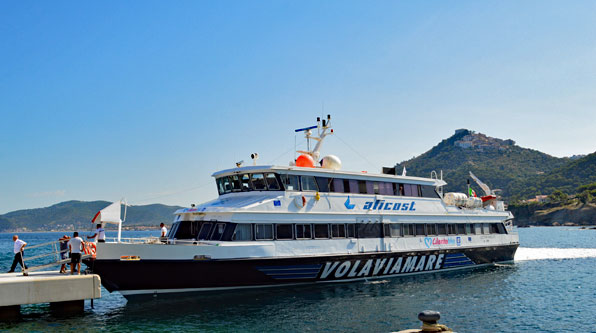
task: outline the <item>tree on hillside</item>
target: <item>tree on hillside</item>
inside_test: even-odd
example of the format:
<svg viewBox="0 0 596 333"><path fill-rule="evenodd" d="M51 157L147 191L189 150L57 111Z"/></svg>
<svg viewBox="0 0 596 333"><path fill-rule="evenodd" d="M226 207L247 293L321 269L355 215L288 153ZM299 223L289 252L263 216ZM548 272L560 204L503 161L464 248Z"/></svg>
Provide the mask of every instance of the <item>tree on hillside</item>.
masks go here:
<svg viewBox="0 0 596 333"><path fill-rule="evenodd" d="M550 202L555 203L564 203L568 201L568 195L565 193L559 190L554 190L548 197Z"/></svg>
<svg viewBox="0 0 596 333"><path fill-rule="evenodd" d="M592 201L593 199L593 197L590 191L586 190L577 195L577 197L580 201L581 202L585 204Z"/></svg>

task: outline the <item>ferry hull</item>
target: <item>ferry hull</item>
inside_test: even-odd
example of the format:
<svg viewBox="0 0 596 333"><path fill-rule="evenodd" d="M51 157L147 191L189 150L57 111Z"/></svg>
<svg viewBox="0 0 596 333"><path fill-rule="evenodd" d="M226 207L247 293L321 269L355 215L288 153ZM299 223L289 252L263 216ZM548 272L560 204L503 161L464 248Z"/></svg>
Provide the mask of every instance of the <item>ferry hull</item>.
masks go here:
<svg viewBox="0 0 596 333"><path fill-rule="evenodd" d="M102 259L85 261L95 274L99 274L103 285L110 292L119 291L126 296L141 294L170 293L242 288L249 288L309 283L334 282L369 279L471 268L513 260L518 244L497 246L403 252L375 252L339 255L283 258L255 258L216 260L110 260Z"/></svg>

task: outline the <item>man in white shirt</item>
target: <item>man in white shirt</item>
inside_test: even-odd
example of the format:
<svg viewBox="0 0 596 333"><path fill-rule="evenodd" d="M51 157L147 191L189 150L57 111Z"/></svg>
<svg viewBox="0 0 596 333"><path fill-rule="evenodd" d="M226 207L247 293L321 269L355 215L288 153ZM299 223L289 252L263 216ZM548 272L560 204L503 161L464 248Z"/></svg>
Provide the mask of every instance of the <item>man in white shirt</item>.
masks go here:
<svg viewBox="0 0 596 333"><path fill-rule="evenodd" d="M74 275L75 265L77 265L77 271L80 276L81 258L81 251L83 247L83 240L78 236L78 232L74 232L73 236L68 242L70 252L71 262L71 275Z"/></svg>
<svg viewBox="0 0 596 333"><path fill-rule="evenodd" d="M95 232L95 234L91 236L87 236L87 239L90 239L95 238L94 242L105 242L105 230L102 226L101 224L97 224L96 234Z"/></svg>
<svg viewBox="0 0 596 333"><path fill-rule="evenodd" d="M167 229L164 224L165 223L161 223L160 225L161 229L161 236L159 237L166 237L167 233Z"/></svg>
<svg viewBox="0 0 596 333"><path fill-rule="evenodd" d="M18 240L18 235L13 235L14 249L13 247L14 257L13 262L11 268L8 272L11 273L15 270L17 263L21 265L22 270L27 269L27 267L24 263L23 258L23 253L24 249L27 244L27 243L19 239Z"/></svg>

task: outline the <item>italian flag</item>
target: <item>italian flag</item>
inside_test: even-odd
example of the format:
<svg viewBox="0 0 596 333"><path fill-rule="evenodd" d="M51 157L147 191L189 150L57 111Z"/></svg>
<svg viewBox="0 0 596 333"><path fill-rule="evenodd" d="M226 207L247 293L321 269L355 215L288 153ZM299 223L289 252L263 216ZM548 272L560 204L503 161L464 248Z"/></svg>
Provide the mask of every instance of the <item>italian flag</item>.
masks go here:
<svg viewBox="0 0 596 333"><path fill-rule="evenodd" d="M469 188L469 197L476 197L476 195L475 191L471 188Z"/></svg>

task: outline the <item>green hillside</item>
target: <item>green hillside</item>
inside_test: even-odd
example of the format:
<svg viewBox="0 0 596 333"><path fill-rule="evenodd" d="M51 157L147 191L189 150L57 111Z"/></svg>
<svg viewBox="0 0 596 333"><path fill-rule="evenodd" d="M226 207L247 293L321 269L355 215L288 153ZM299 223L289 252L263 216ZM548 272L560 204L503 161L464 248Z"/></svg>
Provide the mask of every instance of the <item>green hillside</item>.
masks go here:
<svg viewBox="0 0 596 333"><path fill-rule="evenodd" d="M522 181L511 183L508 188L508 192L517 194L521 198L526 198L541 194L549 195L554 191L559 190L568 194L575 194L579 186L596 183L596 152L581 158L570 162L564 165L554 169L543 175Z"/></svg>
<svg viewBox="0 0 596 333"><path fill-rule="evenodd" d="M455 135L442 141L430 150L419 156L398 164L398 174L406 165L407 175L414 176L429 177L432 170L438 171L443 170L443 178L448 184L445 189L446 192L465 192L467 187L468 172L471 171L493 189L501 189L502 196L507 198L517 193L518 188L510 185L524 183L530 179L535 179L569 163L570 158L557 158L538 151L517 146L513 140L503 140L489 137L483 134L473 132L469 130L458 130ZM484 194L475 183L471 181L472 186L478 194ZM528 193L533 190L534 185L529 186Z"/></svg>
<svg viewBox="0 0 596 333"><path fill-rule="evenodd" d="M90 202L78 201L67 201L49 207L34 209L21 210L8 213L0 216L0 231L10 230L26 228L33 231L38 230L55 230L79 228L89 228L92 219L98 211L109 205L111 202L103 201L94 201ZM158 204L138 206L128 207L126 220L124 225L157 225L162 222L169 223L173 220L173 215L174 211L182 207L174 206L169 206Z"/></svg>

